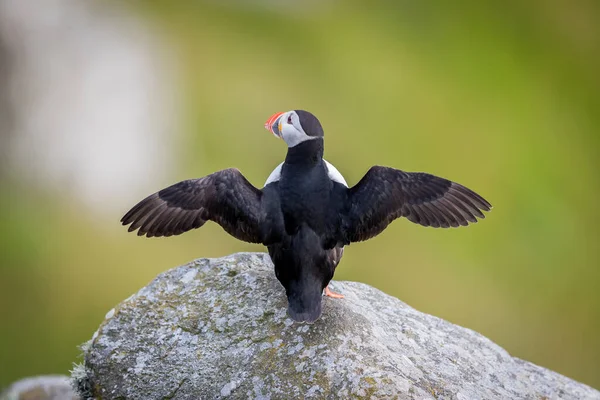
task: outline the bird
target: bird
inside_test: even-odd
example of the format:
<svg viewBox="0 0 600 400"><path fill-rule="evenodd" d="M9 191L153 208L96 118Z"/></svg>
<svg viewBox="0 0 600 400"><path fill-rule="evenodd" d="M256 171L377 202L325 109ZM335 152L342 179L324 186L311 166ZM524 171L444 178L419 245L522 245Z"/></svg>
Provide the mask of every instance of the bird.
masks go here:
<svg viewBox="0 0 600 400"><path fill-rule="evenodd" d="M284 288L288 303L287 313L294 321L313 323L321 317L323 296L340 298L344 296L330 290L328 286L343 255L345 246L374 238L396 219L403 218L426 227L443 228L466 226L486 217L483 213L491 210L491 204L477 193L458 183L423 172L408 172L390 167L372 166L359 182L350 188L338 169L324 159L324 130L318 118L304 109L274 113L264 125L268 131L285 142L288 148L284 161L274 169L261 189L254 187L237 168L225 169L197 179L184 180L148 196L133 207L120 219L130 232L137 230L137 235L151 237L167 237L180 234L202 226L208 221L216 222L230 235L242 241L266 246L274 267L275 276Z"/></svg>

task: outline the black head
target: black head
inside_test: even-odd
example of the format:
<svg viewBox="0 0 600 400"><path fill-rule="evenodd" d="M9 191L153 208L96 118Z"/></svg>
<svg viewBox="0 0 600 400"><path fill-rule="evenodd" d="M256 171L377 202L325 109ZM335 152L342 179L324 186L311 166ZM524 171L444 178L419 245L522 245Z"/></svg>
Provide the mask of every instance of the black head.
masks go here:
<svg viewBox="0 0 600 400"><path fill-rule="evenodd" d="M318 119L310 112L302 110L293 110L283 113L277 113L270 117L265 124L265 128L272 132L276 136L283 139L289 147L293 147L307 140L323 138L324 134L323 129Z"/></svg>
<svg viewBox="0 0 600 400"><path fill-rule="evenodd" d="M307 111L303 110L294 110L294 111L298 117L299 123L302 128L307 135L313 137L323 137L324 135L323 129L319 120L311 113Z"/></svg>

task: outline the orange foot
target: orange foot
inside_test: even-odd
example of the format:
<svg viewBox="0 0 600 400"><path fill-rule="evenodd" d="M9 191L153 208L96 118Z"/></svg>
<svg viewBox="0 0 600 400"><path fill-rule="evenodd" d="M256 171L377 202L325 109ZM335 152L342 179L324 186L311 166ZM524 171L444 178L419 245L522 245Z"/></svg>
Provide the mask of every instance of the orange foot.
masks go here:
<svg viewBox="0 0 600 400"><path fill-rule="evenodd" d="M324 295L329 297L334 298L340 299L344 298L344 295L338 293L332 292L329 288L329 286L327 286L324 291Z"/></svg>

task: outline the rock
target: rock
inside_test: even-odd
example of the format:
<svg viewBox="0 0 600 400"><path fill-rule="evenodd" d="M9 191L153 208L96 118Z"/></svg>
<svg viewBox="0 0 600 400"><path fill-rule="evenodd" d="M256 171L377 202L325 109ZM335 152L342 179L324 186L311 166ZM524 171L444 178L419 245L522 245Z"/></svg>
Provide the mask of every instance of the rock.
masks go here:
<svg viewBox="0 0 600 400"><path fill-rule="evenodd" d="M84 366L73 376L83 396L110 399L206 399L220 398L245 399L320 398L439 399L600 399L600 392L549 370L511 356L499 346L477 333L415 310L398 300L364 284L352 282L334 282L333 289L346 295L344 300L325 298L323 317L312 325L294 323L286 315L286 300L283 289L274 276L272 265L267 254L241 253L219 259L202 259L163 273L147 286L109 312L84 352Z"/></svg>
<svg viewBox="0 0 600 400"><path fill-rule="evenodd" d="M68 377L59 375L50 375L48 376L42 376L27 378L16 382L0 394L0 400L79 400L80 398L75 392Z"/></svg>

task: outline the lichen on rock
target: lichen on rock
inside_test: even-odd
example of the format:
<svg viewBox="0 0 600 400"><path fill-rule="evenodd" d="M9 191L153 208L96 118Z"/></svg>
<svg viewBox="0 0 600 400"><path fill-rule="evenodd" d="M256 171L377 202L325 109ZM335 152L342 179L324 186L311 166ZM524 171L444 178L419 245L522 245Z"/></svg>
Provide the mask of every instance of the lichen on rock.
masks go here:
<svg viewBox="0 0 600 400"><path fill-rule="evenodd" d="M209 399L216 398L287 399L294 398L321 399L375 398L380 399L600 399L600 392L556 373L510 356L506 351L477 333L415 310L398 300L364 284L351 282L332 282L333 288L346 296L344 300L325 298L322 318L312 325L294 323L286 314L286 299L283 289L275 278L269 257L262 253L240 253L218 259L201 259L161 274L147 286L120 304L108 314L84 352L84 368L78 372L77 387L90 388L92 397L100 399Z"/></svg>

